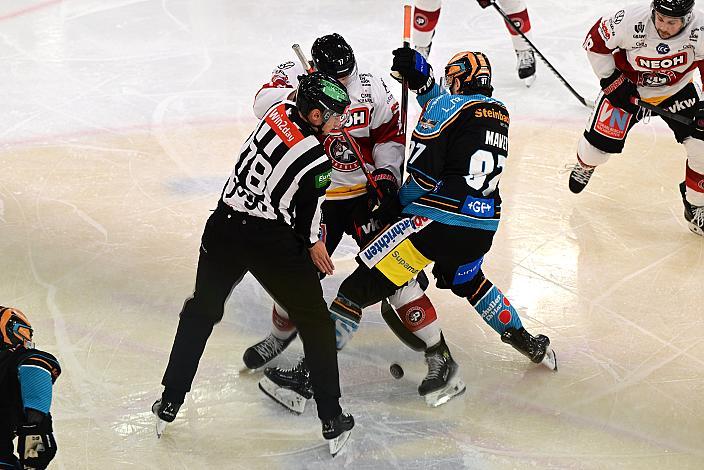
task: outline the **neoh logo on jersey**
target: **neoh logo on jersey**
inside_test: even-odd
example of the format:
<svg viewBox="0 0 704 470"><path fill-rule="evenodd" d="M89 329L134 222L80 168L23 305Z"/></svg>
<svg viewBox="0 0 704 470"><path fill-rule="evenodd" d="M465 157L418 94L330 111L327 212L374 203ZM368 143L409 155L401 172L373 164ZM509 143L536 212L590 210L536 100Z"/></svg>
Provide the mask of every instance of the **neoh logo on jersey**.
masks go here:
<svg viewBox="0 0 704 470"><path fill-rule="evenodd" d="M632 115L624 110L614 107L606 98L602 103L598 113L596 122L593 127L595 131L611 139L623 140L626 135Z"/></svg>
<svg viewBox="0 0 704 470"><path fill-rule="evenodd" d="M652 70L659 70L668 69L684 65L687 63L687 54L685 51L662 58L651 58L640 56L636 57L636 64L641 67Z"/></svg>
<svg viewBox="0 0 704 470"><path fill-rule="evenodd" d="M359 108L350 108L348 112L349 112L349 117L345 123L345 127L347 130L351 130L363 128L368 127L370 123L370 116L369 109L365 107L361 107Z"/></svg>

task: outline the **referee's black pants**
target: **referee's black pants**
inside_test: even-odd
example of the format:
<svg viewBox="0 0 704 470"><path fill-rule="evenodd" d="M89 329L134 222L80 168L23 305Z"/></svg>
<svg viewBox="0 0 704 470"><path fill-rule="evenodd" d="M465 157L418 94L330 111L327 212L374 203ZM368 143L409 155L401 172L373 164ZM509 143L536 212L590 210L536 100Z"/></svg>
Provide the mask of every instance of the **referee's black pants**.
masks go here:
<svg viewBox="0 0 704 470"><path fill-rule="evenodd" d="M202 239L194 294L185 303L180 315L179 324L166 371L162 381L167 399L180 402L190 389L198 364L214 325L220 321L224 312L224 305L230 294L247 272L251 272L273 299L286 309L299 332L310 374L320 419L330 419L342 413L339 404L340 391L334 324L330 318L316 269L303 242L288 225L251 216L233 211L222 203L207 221Z"/></svg>

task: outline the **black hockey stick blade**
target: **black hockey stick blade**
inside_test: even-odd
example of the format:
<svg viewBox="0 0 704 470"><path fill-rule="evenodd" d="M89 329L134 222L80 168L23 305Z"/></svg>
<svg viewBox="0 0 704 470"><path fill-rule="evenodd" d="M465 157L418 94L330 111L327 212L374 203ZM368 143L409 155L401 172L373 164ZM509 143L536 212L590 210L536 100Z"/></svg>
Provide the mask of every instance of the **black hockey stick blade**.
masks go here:
<svg viewBox="0 0 704 470"><path fill-rule="evenodd" d="M422 352L426 350L426 343L407 330L401 321L393 308L385 298L381 304L381 313L382 317L389 327L400 340L407 346L415 351Z"/></svg>
<svg viewBox="0 0 704 470"><path fill-rule="evenodd" d="M673 113L663 108L653 105L642 100L638 98L632 97L631 102L636 105L648 110L654 114L673 120L685 125L695 128L699 129L694 120L690 118Z"/></svg>

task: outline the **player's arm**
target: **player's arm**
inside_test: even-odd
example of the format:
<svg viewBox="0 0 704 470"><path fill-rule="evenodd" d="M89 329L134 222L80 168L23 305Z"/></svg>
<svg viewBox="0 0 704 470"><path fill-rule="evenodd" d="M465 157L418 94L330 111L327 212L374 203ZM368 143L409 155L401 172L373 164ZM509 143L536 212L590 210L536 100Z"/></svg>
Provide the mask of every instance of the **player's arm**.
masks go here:
<svg viewBox="0 0 704 470"><path fill-rule="evenodd" d="M259 119L263 118L267 110L275 104L285 100L295 100L295 92L298 82L297 77L305 73L302 66L292 61L280 64L274 69L270 80L262 86L255 96L253 108L255 116Z"/></svg>
<svg viewBox="0 0 704 470"><path fill-rule="evenodd" d="M387 178L392 175L394 179L397 187L401 179L405 151L405 134L402 134L399 115L399 104L381 78L372 77L372 92L373 108L370 120L370 137L372 144L372 157L376 168L381 178Z"/></svg>
<svg viewBox="0 0 704 470"><path fill-rule="evenodd" d="M392 77L398 81L406 79L410 90L417 94L416 98L420 106L423 107L432 99L447 92L437 84L434 78L432 68L423 56L413 49L404 47L393 51Z"/></svg>
<svg viewBox="0 0 704 470"><path fill-rule="evenodd" d="M319 236L321 217L321 212L320 208L325 197L325 192L330 184L331 168L329 159L321 146L316 146L320 151L320 157L315 160L315 164L306 172L299 182L299 186L295 195L295 214L294 229L298 235L308 242L309 247L319 240Z"/></svg>
<svg viewBox="0 0 704 470"><path fill-rule="evenodd" d="M45 469L56 454L56 442L53 435L52 419L50 413L53 391L53 385L61 372L60 366L54 355L38 350L32 349L22 353L18 361L17 371L24 411L24 421L17 428L19 456L24 468Z"/></svg>
<svg viewBox="0 0 704 470"><path fill-rule="evenodd" d="M422 196L434 190L440 182L446 156L448 138L445 130L431 137L423 136L416 131L412 136L409 159L407 164L408 176L405 182L399 191L399 197L402 206L406 206ZM419 119L422 121L425 111Z"/></svg>
<svg viewBox="0 0 704 470"><path fill-rule="evenodd" d="M619 48L621 37L624 34L622 25L625 11L621 10L610 16L605 16L599 19L592 27L587 35L582 47L586 50L588 59L594 72L599 79L607 78L613 74L616 69L616 64L612 52Z"/></svg>

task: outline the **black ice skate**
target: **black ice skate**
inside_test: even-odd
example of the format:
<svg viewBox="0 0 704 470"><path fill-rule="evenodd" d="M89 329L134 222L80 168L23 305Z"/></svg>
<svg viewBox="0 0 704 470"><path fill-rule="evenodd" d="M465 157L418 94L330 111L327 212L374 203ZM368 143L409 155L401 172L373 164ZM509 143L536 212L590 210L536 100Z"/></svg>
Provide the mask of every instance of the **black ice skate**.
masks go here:
<svg viewBox="0 0 704 470"><path fill-rule="evenodd" d="M680 193L681 191L684 207L684 215L685 219L688 223L689 229L694 233L701 236L704 236L704 206L692 206L686 199L686 187L684 181L680 185Z"/></svg>
<svg viewBox="0 0 704 470"><path fill-rule="evenodd" d="M290 337L284 340L278 339L270 333L266 338L247 349L243 356L243 361L246 367L253 370L257 369L265 365L284 351L298 334L294 332Z"/></svg>
<svg viewBox="0 0 704 470"><path fill-rule="evenodd" d="M595 167L583 165L579 160L576 165L568 167L571 171L569 181L569 190L575 194L579 193L585 188L594 172Z"/></svg>
<svg viewBox="0 0 704 470"><path fill-rule="evenodd" d="M508 328L501 336L502 342L509 344L528 358L534 363L541 364L554 371L557 371L557 363L555 351L550 347L550 341L548 337L543 335L539 335L535 337L531 335L523 328L518 329L512 328Z"/></svg>
<svg viewBox="0 0 704 470"><path fill-rule="evenodd" d="M264 372L264 376L259 383L259 388L274 400L293 412L299 414L303 413L307 400L313 397L312 386L310 380L310 375L303 358L295 367L287 369L277 368L266 368Z"/></svg>
<svg viewBox="0 0 704 470"><path fill-rule="evenodd" d="M322 433L324 438L329 441L329 449L332 456L334 457L340 452L347 442L350 436L351 431L355 424L353 416L350 414L343 412L335 418L328 420L321 420L322 426Z"/></svg>
<svg viewBox="0 0 704 470"><path fill-rule="evenodd" d="M181 404L176 403L164 400L163 397L155 402L152 407L152 412L156 418L156 433L158 438L160 438L164 431L167 424L173 422L180 408Z"/></svg>
<svg viewBox="0 0 704 470"><path fill-rule="evenodd" d="M526 49L528 50L516 51L518 76L522 80L527 87L530 87L534 82L536 78L536 65L534 53L533 49Z"/></svg>
<svg viewBox="0 0 704 470"><path fill-rule="evenodd" d="M427 349L425 353L425 359L428 366L428 372L418 389L419 394L424 397L428 406L436 407L445 403L454 397L461 394L466 390L466 386L460 377L458 371L459 367L453 359L442 335L439 343Z"/></svg>

